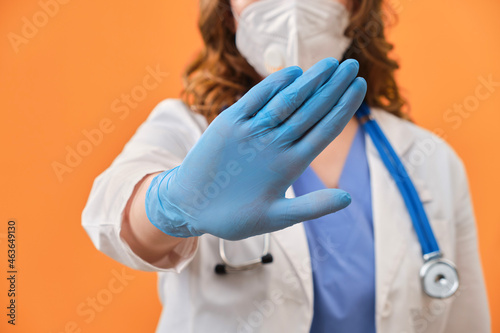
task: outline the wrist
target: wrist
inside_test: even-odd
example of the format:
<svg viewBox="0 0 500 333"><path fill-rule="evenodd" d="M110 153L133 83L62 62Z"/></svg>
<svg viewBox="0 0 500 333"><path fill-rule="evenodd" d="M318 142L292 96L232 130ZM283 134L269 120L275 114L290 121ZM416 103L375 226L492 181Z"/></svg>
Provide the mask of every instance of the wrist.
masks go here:
<svg viewBox="0 0 500 333"><path fill-rule="evenodd" d="M146 193L145 202L145 210L149 222L164 233L174 237L184 238L198 236L203 235L193 228L190 222L190 216L185 211L184 204L186 201L182 194L176 189L175 182L175 176L180 166L177 166L154 177L151 182Z"/></svg>

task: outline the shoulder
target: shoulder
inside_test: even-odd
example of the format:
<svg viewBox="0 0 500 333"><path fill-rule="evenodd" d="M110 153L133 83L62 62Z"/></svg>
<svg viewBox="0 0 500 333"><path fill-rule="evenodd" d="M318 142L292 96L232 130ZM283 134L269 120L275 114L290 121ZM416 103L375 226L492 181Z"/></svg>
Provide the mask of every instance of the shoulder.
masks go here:
<svg viewBox="0 0 500 333"><path fill-rule="evenodd" d="M158 103L149 116L148 121L168 124L170 126L178 126L190 128L192 130L202 133L208 125L205 117L192 111L182 100L169 98Z"/></svg>
<svg viewBox="0 0 500 333"><path fill-rule="evenodd" d="M422 187L430 189L436 196L453 200L461 196L468 191L468 179L465 165L454 149L444 140L439 136L434 133L411 122L395 116L387 112L374 110L373 114L386 134L415 183L422 183Z"/></svg>
<svg viewBox="0 0 500 333"><path fill-rule="evenodd" d="M379 109L374 109L374 115L393 145L406 145L407 149L404 152L406 160L413 165L425 164L429 163L432 164L437 163L443 165L447 165L451 168L456 169L463 169L463 162L451 145L435 133L416 124Z"/></svg>

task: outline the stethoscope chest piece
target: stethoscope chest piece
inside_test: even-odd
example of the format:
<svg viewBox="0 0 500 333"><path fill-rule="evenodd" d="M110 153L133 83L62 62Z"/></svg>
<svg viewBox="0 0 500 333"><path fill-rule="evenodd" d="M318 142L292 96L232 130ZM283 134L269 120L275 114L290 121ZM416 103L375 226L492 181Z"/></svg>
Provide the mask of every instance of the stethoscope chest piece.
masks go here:
<svg viewBox="0 0 500 333"><path fill-rule="evenodd" d="M453 263L447 260L440 258L432 259L425 262L420 271L420 275L423 289L428 296L441 299L450 297L457 291L459 284L459 279L457 271Z"/></svg>

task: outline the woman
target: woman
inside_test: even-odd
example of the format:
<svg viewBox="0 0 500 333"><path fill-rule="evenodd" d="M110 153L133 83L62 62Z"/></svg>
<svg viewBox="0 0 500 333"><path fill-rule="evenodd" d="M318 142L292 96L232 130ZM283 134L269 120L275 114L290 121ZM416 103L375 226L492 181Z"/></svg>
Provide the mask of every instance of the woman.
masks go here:
<svg viewBox="0 0 500 333"><path fill-rule="evenodd" d="M167 100L160 103L110 167L96 179L82 218L84 226L98 249L131 268L159 272L160 297L164 307L157 332L488 332L490 325L485 289L478 252L474 217L463 163L445 142L408 121L401 110L404 104L393 76L397 63L387 57L392 45L385 41L380 0L201 0L200 30L206 47L188 68L185 77L184 100ZM354 116L364 99L411 175L443 254L455 264L460 275L460 289L451 297L440 301L424 294L418 273L423 262L420 245L403 199L372 142ZM241 263L261 256L266 233L270 233L269 249L273 262L242 272L217 275L213 269L221 262L220 239L231 263Z"/></svg>

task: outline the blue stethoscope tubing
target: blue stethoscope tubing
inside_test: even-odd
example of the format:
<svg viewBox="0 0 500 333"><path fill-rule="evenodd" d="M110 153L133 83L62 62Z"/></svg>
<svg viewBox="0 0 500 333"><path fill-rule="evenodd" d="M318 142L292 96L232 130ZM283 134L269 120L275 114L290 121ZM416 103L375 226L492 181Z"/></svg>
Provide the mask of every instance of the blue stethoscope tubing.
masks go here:
<svg viewBox="0 0 500 333"><path fill-rule="evenodd" d="M364 102L357 112L356 117L361 120L363 129L369 134L384 164L392 176L400 192L407 207L417 235L422 248L422 253L425 257L433 253L440 253L439 247L424 209L419 196L404 166L377 122L371 117L371 113L369 108ZM365 116L366 121L362 120Z"/></svg>
<svg viewBox="0 0 500 333"><path fill-rule="evenodd" d="M370 137L379 154L382 161L394 180L401 194L407 208L420 244L423 258L425 263L420 272L421 277L424 290L429 296L439 298L446 298L454 294L458 287L458 274L454 264L450 261L442 259L442 254L439 247L421 200L406 169L387 138L378 124L372 115L367 104L363 103L356 113L356 117L360 123L363 129Z"/></svg>

